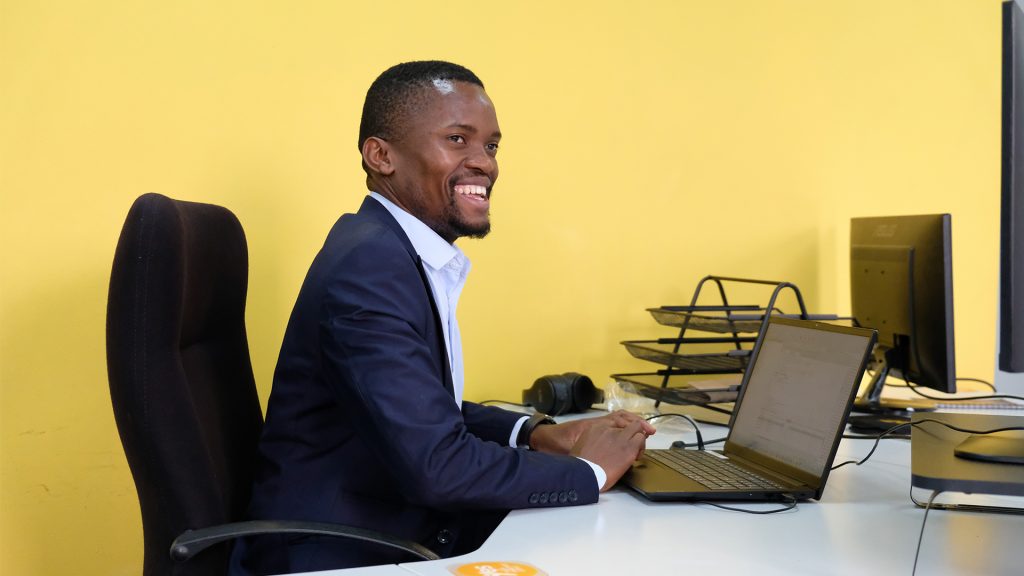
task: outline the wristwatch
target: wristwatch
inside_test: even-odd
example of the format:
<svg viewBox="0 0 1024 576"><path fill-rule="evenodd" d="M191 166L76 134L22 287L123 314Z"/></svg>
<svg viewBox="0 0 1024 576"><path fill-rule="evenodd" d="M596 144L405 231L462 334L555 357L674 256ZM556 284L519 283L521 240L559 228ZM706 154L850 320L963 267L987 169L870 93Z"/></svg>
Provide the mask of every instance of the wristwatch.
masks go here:
<svg viewBox="0 0 1024 576"><path fill-rule="evenodd" d="M530 449L529 440L533 432L538 426L543 425L556 424L556 421L550 416L546 414L538 412L531 416L521 427L517 436L516 443L517 447Z"/></svg>

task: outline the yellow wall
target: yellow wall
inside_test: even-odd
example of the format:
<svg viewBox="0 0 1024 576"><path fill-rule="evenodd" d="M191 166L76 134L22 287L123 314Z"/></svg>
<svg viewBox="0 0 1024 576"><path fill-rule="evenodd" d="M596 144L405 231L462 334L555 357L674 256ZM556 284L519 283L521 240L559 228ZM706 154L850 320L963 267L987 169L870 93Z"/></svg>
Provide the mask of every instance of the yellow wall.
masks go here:
<svg viewBox="0 0 1024 576"><path fill-rule="evenodd" d="M672 1L370 2L138 1L50 2L0 0L0 383L1 387L0 574L139 574L142 536L134 490L111 416L104 361L104 312L110 261L123 218L134 197L148 191L226 205L238 215L249 237L251 259L248 322L256 377L265 399L288 312L309 261L337 214L356 208L364 191L355 142L361 99L375 75L397 61L438 57L464 63L484 78L503 124L502 172L493 201L494 232L485 242L463 242L475 265L460 313L467 357L468 398L511 398L540 374L579 369L603 383L611 372L643 369L617 344L622 339L664 336L643 308L687 301L697 279L710 273L789 280L799 284L814 311L848 313L848 225L850 216L946 212L953 213L957 355L960 375L992 377L997 261L1000 17L999 0Z"/></svg>

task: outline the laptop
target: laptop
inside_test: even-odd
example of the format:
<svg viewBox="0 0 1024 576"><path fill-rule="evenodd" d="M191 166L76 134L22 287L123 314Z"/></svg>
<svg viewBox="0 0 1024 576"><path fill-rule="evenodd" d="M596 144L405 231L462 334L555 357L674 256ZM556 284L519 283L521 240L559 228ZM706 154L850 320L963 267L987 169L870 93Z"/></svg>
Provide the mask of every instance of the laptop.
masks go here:
<svg viewBox="0 0 1024 576"><path fill-rule="evenodd" d="M772 316L754 348L751 361L745 373L723 450L647 450L622 479L625 484L650 500L751 500L820 499L868 359L877 338L875 330L842 326ZM729 468L735 477L724 478L721 473L709 468Z"/></svg>

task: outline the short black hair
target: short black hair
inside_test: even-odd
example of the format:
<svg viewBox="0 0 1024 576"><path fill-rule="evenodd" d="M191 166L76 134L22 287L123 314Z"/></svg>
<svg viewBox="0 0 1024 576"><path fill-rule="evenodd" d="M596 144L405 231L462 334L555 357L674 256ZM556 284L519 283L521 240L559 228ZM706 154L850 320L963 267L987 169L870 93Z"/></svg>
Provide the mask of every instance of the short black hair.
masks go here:
<svg viewBox="0 0 1024 576"><path fill-rule="evenodd" d="M456 81L470 83L484 88L482 81L471 71L462 66L444 61L413 61L396 65L383 72L371 85L368 90L364 104L360 126L358 144L360 151L368 137L377 137L386 140L396 138L401 134L404 122L426 102L424 89L428 88L435 89L434 81Z"/></svg>

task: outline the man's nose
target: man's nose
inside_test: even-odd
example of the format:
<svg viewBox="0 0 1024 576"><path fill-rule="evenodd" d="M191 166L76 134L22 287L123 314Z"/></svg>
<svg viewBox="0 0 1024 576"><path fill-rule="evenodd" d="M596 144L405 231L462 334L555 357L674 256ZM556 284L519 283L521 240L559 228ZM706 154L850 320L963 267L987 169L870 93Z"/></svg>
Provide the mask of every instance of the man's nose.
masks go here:
<svg viewBox="0 0 1024 576"><path fill-rule="evenodd" d="M481 147L473 152L468 158L466 162L466 166L480 171L489 175L497 171L497 160L485 147Z"/></svg>

